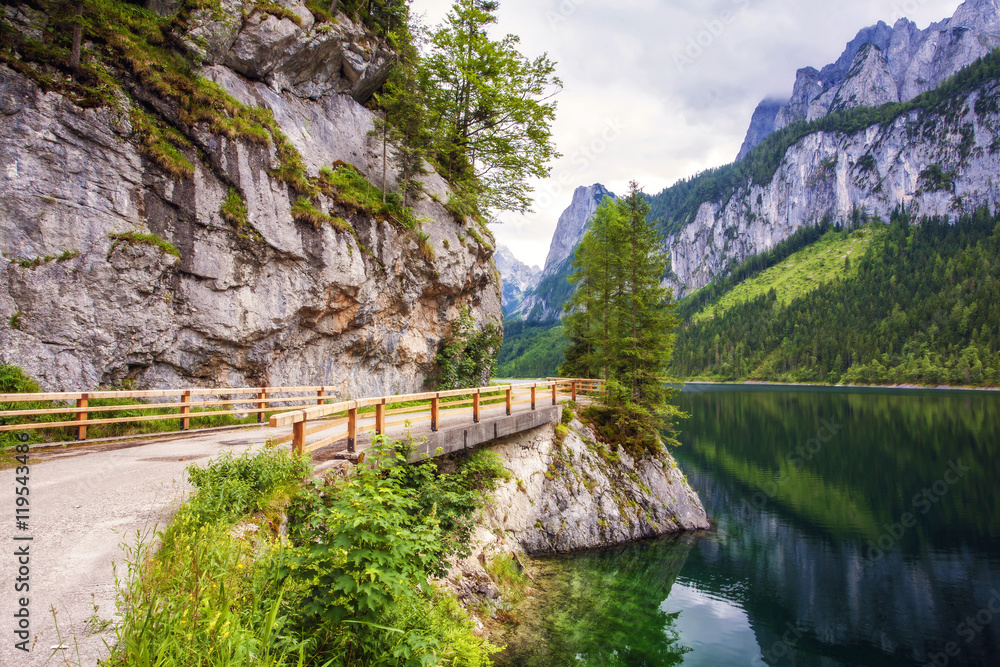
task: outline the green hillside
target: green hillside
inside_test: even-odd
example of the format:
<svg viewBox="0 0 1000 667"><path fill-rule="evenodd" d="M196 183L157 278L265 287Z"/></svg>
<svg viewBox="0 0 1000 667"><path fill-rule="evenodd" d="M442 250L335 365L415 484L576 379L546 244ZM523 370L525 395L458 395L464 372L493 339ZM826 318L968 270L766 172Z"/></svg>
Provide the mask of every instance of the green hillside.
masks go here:
<svg viewBox="0 0 1000 667"><path fill-rule="evenodd" d="M498 358L494 376L501 378L535 378L556 376L558 368L564 360L564 352L570 343L563 333L563 327L558 324L535 324L517 320L509 320L504 322L504 340Z"/></svg>
<svg viewBox="0 0 1000 667"><path fill-rule="evenodd" d="M709 305L704 307L690 318L692 322L699 322L705 319L719 316L733 307L766 294L775 289L777 302L781 305L787 305L796 298L802 296L835 279L856 275L859 267L858 261L865 253L872 243L881 238L885 228L870 226L856 231L828 231L818 241L795 253L782 262L739 284Z"/></svg>
<svg viewBox="0 0 1000 667"><path fill-rule="evenodd" d="M783 263L737 285L706 305L693 309L685 301L699 299L698 293L681 302L681 308L690 314L678 333L673 370L678 377L724 380L755 380L873 384L971 385L984 386L1000 384L1000 260L1000 217L982 211L955 222L930 218L915 225L908 215L899 211L888 226L877 223L852 233L829 232L817 243L788 257ZM850 243L866 244L867 250L845 275L830 275L819 268L808 283L826 281L810 290L802 287L812 267L824 267L823 259L843 250ZM717 311L715 318L702 315Z"/></svg>

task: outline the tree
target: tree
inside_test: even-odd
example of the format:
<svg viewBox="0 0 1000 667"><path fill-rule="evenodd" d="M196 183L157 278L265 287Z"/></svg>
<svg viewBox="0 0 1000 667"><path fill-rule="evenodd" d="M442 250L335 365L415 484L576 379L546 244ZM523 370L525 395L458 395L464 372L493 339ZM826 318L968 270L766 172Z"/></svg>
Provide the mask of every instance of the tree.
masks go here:
<svg viewBox="0 0 1000 667"><path fill-rule="evenodd" d="M398 36L400 59L390 76L382 91L375 96L376 102L385 114L385 118L376 120L376 135L383 139L383 197L385 197L385 185L386 145L391 142L394 146L397 169L397 184L405 206L411 205L419 195L421 186L418 177L425 173L424 161L429 138L425 123L426 109L420 96L417 68L419 56L412 42L412 33L408 32Z"/></svg>
<svg viewBox="0 0 1000 667"><path fill-rule="evenodd" d="M661 448L661 432L675 445L673 420L683 414L668 402L679 390L666 387L666 370L672 358L674 333L678 320L675 315L672 290L660 284L668 266L660 236L647 221L649 206L637 183L632 182L626 199L602 202L574 259L576 292L566 308L570 312L565 321L572 344L566 354L567 362L562 370L585 369L608 380L600 401L588 411L604 438L623 444L633 455L653 454Z"/></svg>
<svg viewBox="0 0 1000 667"><path fill-rule="evenodd" d="M555 104L548 101L562 83L553 75L554 65L545 54L531 61L517 51L518 37L509 35L498 41L492 40L485 29L495 22L498 3L492 0L457 0L442 26L431 37L429 51L420 66L421 92L428 111L428 126L432 133L431 156L452 183L467 184L478 194L478 204L483 211L509 210L526 213L531 203L529 177L544 178L551 172L546 163L558 156L551 140L550 124L554 116Z"/></svg>

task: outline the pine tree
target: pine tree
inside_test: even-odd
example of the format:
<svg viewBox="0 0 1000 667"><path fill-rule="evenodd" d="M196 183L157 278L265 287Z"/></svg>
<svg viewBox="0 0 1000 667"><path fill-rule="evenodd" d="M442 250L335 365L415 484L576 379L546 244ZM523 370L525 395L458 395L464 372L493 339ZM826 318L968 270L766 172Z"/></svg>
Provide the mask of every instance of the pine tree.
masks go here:
<svg viewBox="0 0 1000 667"><path fill-rule="evenodd" d="M574 261L576 292L566 308L571 311L564 322L573 345L566 353L567 362L562 370L585 369L608 380L599 404L591 407L589 413L606 439L623 444L631 453L638 455L653 454L661 448L661 433L670 444L675 444L673 420L682 414L668 402L678 390L666 387L666 369L672 359L676 320L671 290L662 286L661 281L667 267L661 239L655 229L647 223L649 206L637 183L632 182L627 198L602 203L591 222L590 229L578 248Z"/></svg>

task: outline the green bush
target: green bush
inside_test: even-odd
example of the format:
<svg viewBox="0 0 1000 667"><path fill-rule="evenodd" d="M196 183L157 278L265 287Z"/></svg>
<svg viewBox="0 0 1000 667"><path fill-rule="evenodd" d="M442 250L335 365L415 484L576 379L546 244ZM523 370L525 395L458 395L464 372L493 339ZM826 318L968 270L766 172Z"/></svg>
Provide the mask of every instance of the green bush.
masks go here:
<svg viewBox="0 0 1000 667"><path fill-rule="evenodd" d="M270 494L282 486L301 480L308 474L309 466L305 460L278 449L266 448L254 454L247 452L239 456L229 454L215 459L204 468L192 466L188 469L189 480L198 492L185 507L185 511L191 514L202 524L261 511Z"/></svg>

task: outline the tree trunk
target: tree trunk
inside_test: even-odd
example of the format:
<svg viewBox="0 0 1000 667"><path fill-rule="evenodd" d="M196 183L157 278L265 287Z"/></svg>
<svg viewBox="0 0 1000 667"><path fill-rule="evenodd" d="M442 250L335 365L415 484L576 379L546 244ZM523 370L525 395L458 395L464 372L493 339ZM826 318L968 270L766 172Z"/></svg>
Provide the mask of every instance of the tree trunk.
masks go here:
<svg viewBox="0 0 1000 667"><path fill-rule="evenodd" d="M329 11L329 13L334 16L337 10L339 0L332 0Z"/></svg>
<svg viewBox="0 0 1000 667"><path fill-rule="evenodd" d="M75 72L79 70L81 54L82 28L81 22L83 13L83 6L82 1L76 5L75 12L76 19L72 31L72 45L69 67Z"/></svg>

